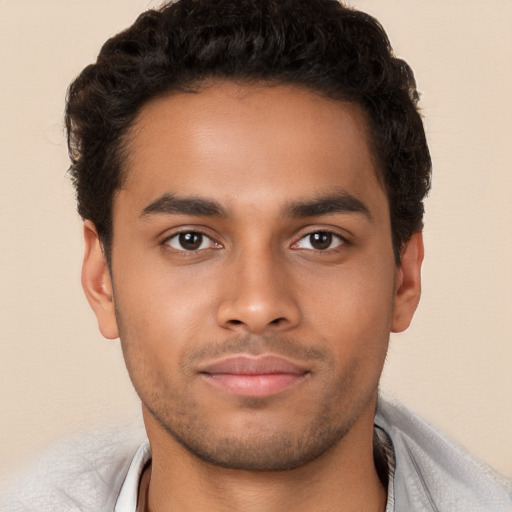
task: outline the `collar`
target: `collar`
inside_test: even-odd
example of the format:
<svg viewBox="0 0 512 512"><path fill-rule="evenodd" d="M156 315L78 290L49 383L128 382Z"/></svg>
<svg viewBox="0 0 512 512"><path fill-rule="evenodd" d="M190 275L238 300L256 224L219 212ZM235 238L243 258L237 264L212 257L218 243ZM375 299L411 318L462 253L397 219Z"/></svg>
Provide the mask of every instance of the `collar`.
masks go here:
<svg viewBox="0 0 512 512"><path fill-rule="evenodd" d="M149 444L146 440L137 450L133 458L122 486L113 512L137 512L137 507L140 483L141 478L144 470L151 459L151 449ZM394 512L394 486L393 486L395 466L395 460L392 442L387 433L380 426L375 426L374 432L376 457L380 457L387 468L387 502L385 512Z"/></svg>
<svg viewBox="0 0 512 512"><path fill-rule="evenodd" d="M151 449L148 441L146 441L137 450L133 458L122 486L113 512L136 512L138 499L140 479L141 479L144 469L151 459Z"/></svg>

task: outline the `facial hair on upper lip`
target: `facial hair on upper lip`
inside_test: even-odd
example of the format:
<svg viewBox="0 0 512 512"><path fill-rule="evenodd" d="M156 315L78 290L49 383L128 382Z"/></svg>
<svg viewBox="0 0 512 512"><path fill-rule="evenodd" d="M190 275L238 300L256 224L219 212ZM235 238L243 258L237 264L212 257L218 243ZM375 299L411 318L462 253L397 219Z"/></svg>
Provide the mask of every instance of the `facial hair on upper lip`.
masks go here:
<svg viewBox="0 0 512 512"><path fill-rule="evenodd" d="M205 362L232 356L241 355L258 356L264 354L268 354L312 365L324 362L332 361L329 349L325 346L317 344L307 344L294 338L275 336L257 336L248 334L244 336L233 337L227 340L204 345L188 352L183 358L180 364L181 370L186 374L196 374L198 370Z"/></svg>

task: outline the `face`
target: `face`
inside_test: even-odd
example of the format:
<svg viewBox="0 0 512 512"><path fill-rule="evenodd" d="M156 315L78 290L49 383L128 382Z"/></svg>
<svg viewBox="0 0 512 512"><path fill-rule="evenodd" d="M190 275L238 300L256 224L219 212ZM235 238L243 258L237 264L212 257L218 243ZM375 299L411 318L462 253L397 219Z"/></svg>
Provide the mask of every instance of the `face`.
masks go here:
<svg viewBox="0 0 512 512"><path fill-rule="evenodd" d="M355 105L332 101L293 86L262 87L217 83L195 94L178 94L154 100L143 108L131 132L126 182L115 196L113 212L112 276L108 272L93 226L86 223L86 253L83 276L84 287L106 337L120 336L127 367L143 405L148 432L184 446L190 455L229 468L276 470L297 467L325 454L363 421L372 422L377 389L391 330L403 330L410 320L417 303L421 241L415 238L398 268L394 261L387 199L377 177L378 171L370 147L364 113Z"/></svg>

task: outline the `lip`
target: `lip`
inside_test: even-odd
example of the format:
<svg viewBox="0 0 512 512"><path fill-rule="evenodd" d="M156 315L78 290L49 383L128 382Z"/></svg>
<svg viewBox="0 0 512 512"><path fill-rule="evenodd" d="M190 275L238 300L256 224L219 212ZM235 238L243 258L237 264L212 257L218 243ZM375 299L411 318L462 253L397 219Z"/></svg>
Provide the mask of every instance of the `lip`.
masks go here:
<svg viewBox="0 0 512 512"><path fill-rule="evenodd" d="M200 369L200 373L209 384L228 393L240 396L251 397L265 397L280 393L299 383L310 373L308 369L289 360L275 355L252 356L246 355L238 355L224 358L207 364Z"/></svg>

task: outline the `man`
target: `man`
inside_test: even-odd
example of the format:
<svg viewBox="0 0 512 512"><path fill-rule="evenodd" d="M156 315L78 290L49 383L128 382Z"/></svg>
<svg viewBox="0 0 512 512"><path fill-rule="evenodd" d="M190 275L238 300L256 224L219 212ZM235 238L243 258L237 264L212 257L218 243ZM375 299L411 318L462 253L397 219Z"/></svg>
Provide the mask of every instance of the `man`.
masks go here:
<svg viewBox="0 0 512 512"><path fill-rule="evenodd" d="M182 0L156 11L143 14L131 28L106 42L95 65L87 67L70 88L66 115L74 184L84 225L85 255L81 282L105 338L120 338L129 374L141 399L148 441L134 454L115 444L99 445L86 456L96 464L94 472L83 462L47 488L46 497L37 501L36 510L256 510L260 511L305 510L511 510L509 492L479 465L403 408L378 400L378 384L391 332L406 330L418 305L423 247L421 235L424 197L430 186L430 158L417 105L417 95L411 69L392 55L385 33L374 19L332 1Z"/></svg>

